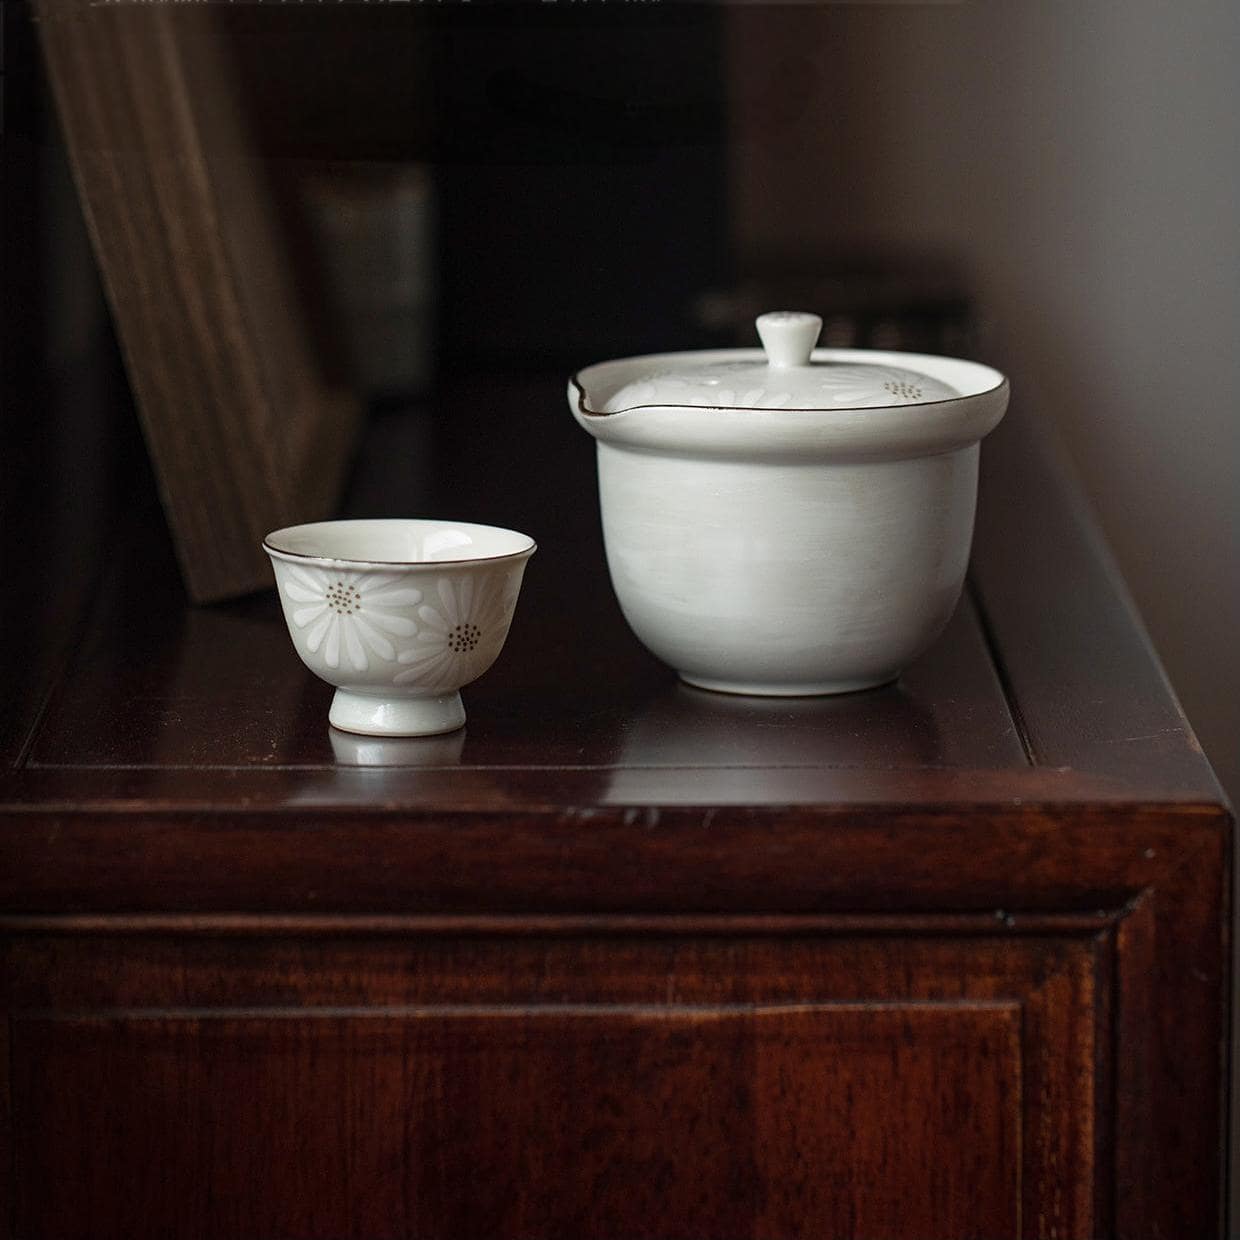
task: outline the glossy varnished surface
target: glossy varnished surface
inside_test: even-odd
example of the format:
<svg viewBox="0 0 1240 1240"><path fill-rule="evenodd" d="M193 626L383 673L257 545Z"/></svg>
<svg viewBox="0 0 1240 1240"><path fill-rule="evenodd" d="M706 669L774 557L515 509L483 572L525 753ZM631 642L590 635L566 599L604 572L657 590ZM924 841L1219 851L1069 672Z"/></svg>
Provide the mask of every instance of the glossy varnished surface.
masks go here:
<svg viewBox="0 0 1240 1240"><path fill-rule="evenodd" d="M905 1238L1220 1235L1230 817L1088 521L1018 408L987 445L971 584L946 634L895 686L832 700L750 701L685 689L631 638L610 592L602 554L590 442L568 419L559 380L488 378L452 385L424 409L378 418L354 483L351 515L435 515L521 528L538 539L507 650L467 697L466 731L423 741L372 741L328 732L329 691L296 661L273 593L203 610L186 606L159 522L139 523L108 544L89 611L40 666L51 695L19 694L0 783L0 990L7 1014L0 1064L11 1152L0 1156L10 1235L185 1236L844 1236Z"/></svg>
<svg viewBox="0 0 1240 1240"><path fill-rule="evenodd" d="M71 1234L84 1224L137 1238L173 1235L452 1236L632 1237L675 1234L730 1236L783 1237L808 1226L830 1235L842 1217L857 1219L859 1235L986 1237L1015 1234L1019 1136L1018 1009L1004 1004L872 1008L810 1005L770 1009L657 1006L618 1013L603 1007L487 1007L452 1012L330 1013L296 1024L279 1016L169 1016L21 1023L17 1049L27 1087L17 1103L38 1125L21 1167L20 1220L39 1220L37 1235ZM211 1165L215 1190L188 1173L152 1205L114 1197L107 1162L83 1192L41 1196L111 1140L128 1151L145 1144L175 1172ZM133 1083L133 1107L102 1114L82 1105L97 1074L120 1069ZM229 1109L211 1127L186 1126L182 1107L209 1092ZM997 1064L968 1092L942 1086L980 1064ZM902 1160L904 1198L887 1193L882 1180L893 1156ZM304 1180L282 1174L283 1150L299 1144ZM813 1073L820 1089L811 1101L791 1083ZM462 1193L455 1168L476 1167L473 1191ZM683 1146L650 1142L659 1130L683 1132ZM339 1157L338 1134L355 1131L347 1162ZM294 1107L286 1104L289 1080L305 1083ZM50 1092L61 1106L30 1105ZM912 1109L922 1112L918 1131L907 1123ZM155 1114L138 1100L160 1097Z"/></svg>
<svg viewBox="0 0 1240 1240"><path fill-rule="evenodd" d="M99 937L87 948L69 938L32 935L15 944L8 961L19 1013L11 1036L22 1083L14 1098L19 1125L31 1135L21 1154L18 1217L70 1232L88 1215L97 1235L235 1235L246 1217L253 1234L348 1235L783 1236L815 1232L949 1240L1021 1234L1017 1219L1041 1212L1062 1227L1092 1216L1088 1194L1045 1191L1056 1160L1090 1161L1088 1114L1074 1099L1080 1077L1092 1077L1093 1036L1065 1036L1093 1010L1091 936L1011 941L984 924L882 941L807 922L790 934L741 925L724 938L699 925L615 927L610 935L548 927L514 940L498 927L344 934L317 941L290 926L285 939L224 938L172 930ZM134 1179L123 1157L159 1158L163 1188L139 1200L111 1192L110 1177ZM185 1108L205 1095L225 1123L185 1125ZM48 1192L73 1165L96 1168L72 1195ZM126 1098L106 1106L94 1079L125 1078ZM211 1192L195 1171L206 1162L215 1170Z"/></svg>
<svg viewBox="0 0 1240 1240"><path fill-rule="evenodd" d="M1056 480L1027 437L1003 427L987 446L974 578L946 634L893 687L831 699L763 700L726 697L684 687L638 645L621 617L607 581L594 487L592 444L562 411L556 382L524 379L459 383L426 408L379 418L352 489L351 513L472 517L529 531L538 541L507 647L494 669L465 692L469 721L463 733L426 740L376 742L329 731L325 720L331 691L304 669L293 654L273 592L207 609L185 605L164 533L156 526L125 530L104 567L102 588L48 709L28 738L14 792L20 801L53 771L64 794L76 784L89 801L103 771L307 770L301 798L353 801L348 767L455 772L452 780L374 776L365 783L427 806L449 781L456 801L472 785L482 793L502 785L517 801L532 772L563 772L570 788L609 789L612 799L656 805L668 794L667 770L679 771L674 800L780 802L782 769L791 799L850 797L907 800L922 770L929 801L992 795L997 771L1042 800L1056 781L1029 777L1032 770L1070 768L1090 797L1090 776L1104 776L1108 792L1210 798L1216 794L1207 768L1087 539L1057 499ZM243 780L248 795L279 801L284 782ZM1072 778L1059 782L1065 800L1074 800ZM613 774L582 781L581 770ZM170 793L175 779L151 784Z"/></svg>
<svg viewBox="0 0 1240 1240"><path fill-rule="evenodd" d="M608 584L596 508L592 443L577 430L543 385L529 384L456 392L433 425L426 411L381 419L356 483L353 511L475 518L527 530L538 540L508 644L496 667L465 693L469 722L463 734L411 742L361 740L328 730L326 716L331 690L308 673L294 656L274 592L206 610L185 607L160 530L135 530L117 556L80 648L28 756L29 768L211 768L385 766L471 768L677 768L701 770L695 785L708 796L710 771L721 768L999 768L1024 764L1021 746L970 600L964 600L947 634L896 686L833 699L749 700L689 689L643 650L626 627ZM428 449L435 454L434 476L419 489L416 461L401 475L400 457Z"/></svg>
<svg viewBox="0 0 1240 1240"><path fill-rule="evenodd" d="M293 652L274 592L228 606L182 612L179 599L142 590L137 576L112 582L26 762L32 770L87 768L330 768L363 765L422 768L492 768L997 767L1023 764L1020 744L989 661L971 604L966 600L945 638L897 686L831 699L751 699L714 694L684 686L642 651L622 623L599 570L580 570L552 543L531 566L513 632L498 665L466 693L469 716L465 731L444 737L402 740L362 738L328 729L326 718L332 690L305 670ZM557 578L583 593L577 616L587 640L570 646L553 624L571 605ZM121 561L137 574L150 571L146 555Z"/></svg>

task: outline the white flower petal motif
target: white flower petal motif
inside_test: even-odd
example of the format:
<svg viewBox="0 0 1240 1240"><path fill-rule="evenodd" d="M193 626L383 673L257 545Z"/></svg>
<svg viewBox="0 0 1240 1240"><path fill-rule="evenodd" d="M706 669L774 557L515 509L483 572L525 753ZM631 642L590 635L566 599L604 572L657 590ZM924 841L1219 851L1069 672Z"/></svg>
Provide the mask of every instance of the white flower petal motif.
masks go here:
<svg viewBox="0 0 1240 1240"><path fill-rule="evenodd" d="M397 573L373 573L325 570L314 566L290 565L283 586L284 593L296 606L288 611L293 625L305 631L306 650L315 654L322 648L324 661L332 670L340 667L343 658L357 672L369 670L371 654L392 662L397 658L397 650L390 637L412 637L418 628L411 618L394 609L416 606L424 598L421 591L406 584L406 579Z"/></svg>
<svg viewBox="0 0 1240 1240"><path fill-rule="evenodd" d="M411 646L399 652L398 661L407 666L394 677L394 684L414 684L430 690L457 688L480 675L498 654L507 633L516 593L501 576L466 573L456 577L440 577L418 610L419 630Z"/></svg>

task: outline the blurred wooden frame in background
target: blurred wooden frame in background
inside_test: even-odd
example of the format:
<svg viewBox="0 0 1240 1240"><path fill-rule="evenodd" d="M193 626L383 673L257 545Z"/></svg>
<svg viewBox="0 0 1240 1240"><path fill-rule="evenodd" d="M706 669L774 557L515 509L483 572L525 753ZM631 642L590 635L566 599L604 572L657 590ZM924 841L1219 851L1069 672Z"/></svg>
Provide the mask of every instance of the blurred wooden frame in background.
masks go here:
<svg viewBox="0 0 1240 1240"><path fill-rule="evenodd" d="M329 383L315 350L261 162L248 130L218 14L198 7L91 4L89 0L35 0L44 57L74 174L188 592L196 603L223 599L270 585L270 571L259 541L272 528L329 515L338 497L358 424L359 404L353 394Z"/></svg>

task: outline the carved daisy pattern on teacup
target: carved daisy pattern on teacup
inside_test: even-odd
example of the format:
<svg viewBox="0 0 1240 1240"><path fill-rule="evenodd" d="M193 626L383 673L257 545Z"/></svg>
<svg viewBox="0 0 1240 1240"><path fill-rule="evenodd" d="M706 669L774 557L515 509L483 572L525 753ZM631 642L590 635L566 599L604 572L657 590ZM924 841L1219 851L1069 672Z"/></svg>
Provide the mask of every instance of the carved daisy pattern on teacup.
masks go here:
<svg viewBox="0 0 1240 1240"><path fill-rule="evenodd" d="M371 654L392 662L398 657L392 638L411 638L418 629L413 619L400 613L422 602L423 592L406 584L402 574L388 573L377 574L326 570L311 566L291 565L283 589L295 606L289 611L294 626L305 631L306 648L313 654L323 647L323 658L329 668L339 668L343 656L356 671L368 671Z"/></svg>
<svg viewBox="0 0 1240 1240"><path fill-rule="evenodd" d="M512 609L506 583L497 581L493 575L482 576L468 574L455 578L439 577L435 588L417 608L418 630L411 644L398 654L398 661L408 666L394 677L394 684L415 684L430 689L457 685L482 672L497 655L503 643Z"/></svg>

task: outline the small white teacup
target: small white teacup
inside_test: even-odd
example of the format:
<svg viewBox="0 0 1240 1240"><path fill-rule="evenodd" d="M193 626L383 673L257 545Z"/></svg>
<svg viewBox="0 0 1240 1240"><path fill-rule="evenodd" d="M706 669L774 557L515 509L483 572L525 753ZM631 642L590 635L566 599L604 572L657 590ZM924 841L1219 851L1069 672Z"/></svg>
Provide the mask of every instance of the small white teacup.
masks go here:
<svg viewBox="0 0 1240 1240"><path fill-rule="evenodd" d="M434 520L384 519L328 521L289 527L269 534L262 544L272 562L282 607L297 653L312 672L337 688L328 718L337 729L369 735L410 736L448 732L462 726L466 718L458 689L480 677L493 664L506 639L527 561L537 547L528 535L491 526Z"/></svg>

